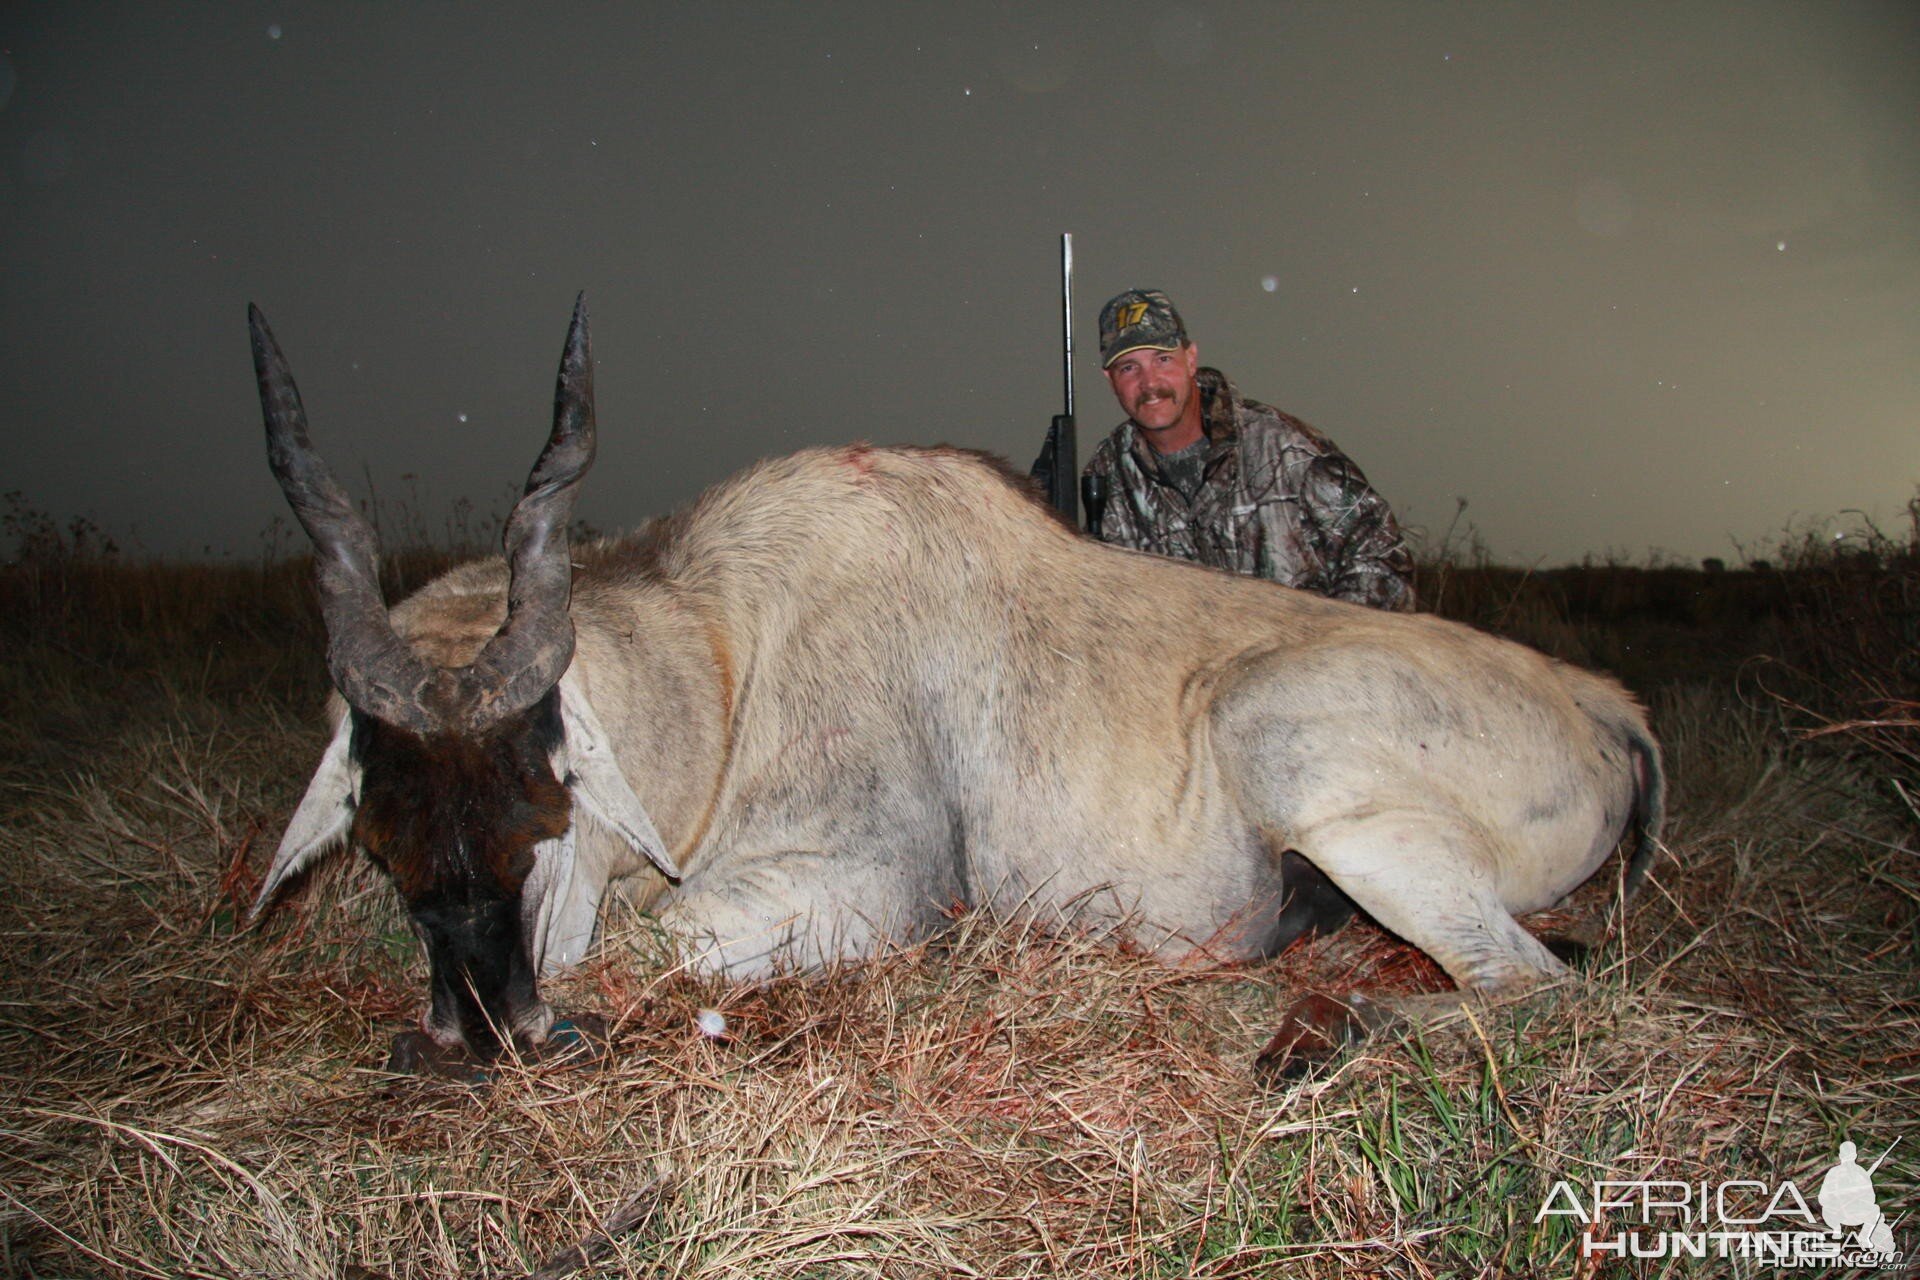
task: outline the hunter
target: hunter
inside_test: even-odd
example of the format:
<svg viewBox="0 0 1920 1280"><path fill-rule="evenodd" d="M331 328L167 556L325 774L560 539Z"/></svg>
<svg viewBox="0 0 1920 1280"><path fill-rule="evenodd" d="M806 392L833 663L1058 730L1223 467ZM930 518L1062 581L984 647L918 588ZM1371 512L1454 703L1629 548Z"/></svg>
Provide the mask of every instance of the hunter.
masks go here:
<svg viewBox="0 0 1920 1280"><path fill-rule="evenodd" d="M1109 300L1100 314L1100 351L1106 377L1128 419L1102 441L1082 474L1103 479L1107 496L1096 533L1103 541L1214 566L1378 608L1407 612L1414 607L1413 560L1388 504L1369 484L1358 467L1321 432L1287 413L1243 397L1224 373L1199 365L1197 351L1169 297L1159 290L1131 289Z"/></svg>

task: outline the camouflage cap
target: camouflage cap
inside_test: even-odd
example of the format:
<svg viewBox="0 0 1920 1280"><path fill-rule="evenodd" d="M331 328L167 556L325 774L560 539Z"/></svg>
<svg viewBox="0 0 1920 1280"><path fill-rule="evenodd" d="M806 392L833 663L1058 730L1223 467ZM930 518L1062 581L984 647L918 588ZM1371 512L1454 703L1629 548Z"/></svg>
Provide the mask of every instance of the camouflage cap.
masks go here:
<svg viewBox="0 0 1920 1280"><path fill-rule="evenodd" d="M1173 350L1186 345L1188 340L1182 319L1165 293L1158 290L1130 289L1109 300L1102 309L1099 320L1100 350L1103 369L1128 352L1142 348Z"/></svg>

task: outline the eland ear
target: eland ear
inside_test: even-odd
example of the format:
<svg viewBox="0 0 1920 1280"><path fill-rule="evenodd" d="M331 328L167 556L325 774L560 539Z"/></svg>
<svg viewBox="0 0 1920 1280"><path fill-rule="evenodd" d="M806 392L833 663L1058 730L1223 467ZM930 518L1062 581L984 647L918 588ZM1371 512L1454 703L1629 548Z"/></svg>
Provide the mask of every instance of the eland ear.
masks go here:
<svg viewBox="0 0 1920 1280"><path fill-rule="evenodd" d="M263 884L248 912L248 923L256 921L275 894L292 877L345 840L354 812L354 768L349 756L351 717L343 717L302 799L288 825Z"/></svg>
<svg viewBox="0 0 1920 1280"><path fill-rule="evenodd" d="M591 817L648 860L670 880L676 883L683 877L643 805L621 771L610 740L591 705L571 679L562 679L559 686L569 788Z"/></svg>
<svg viewBox="0 0 1920 1280"><path fill-rule="evenodd" d="M580 962L592 942L605 880L579 865L577 827L571 824L562 836L536 845L536 865L523 887L523 929L530 961L542 979L568 971ZM536 904L529 913L527 904Z"/></svg>

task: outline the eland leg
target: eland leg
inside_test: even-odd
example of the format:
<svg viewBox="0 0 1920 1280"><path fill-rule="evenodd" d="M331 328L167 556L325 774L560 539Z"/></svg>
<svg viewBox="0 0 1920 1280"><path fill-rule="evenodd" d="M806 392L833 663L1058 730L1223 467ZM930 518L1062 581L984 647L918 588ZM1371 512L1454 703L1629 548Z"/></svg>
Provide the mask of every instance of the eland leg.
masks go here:
<svg viewBox="0 0 1920 1280"><path fill-rule="evenodd" d="M1441 1016L1459 1010L1465 998L1510 997L1563 979L1570 971L1547 947L1522 928L1502 903L1490 869L1491 851L1486 841L1454 821L1424 813L1390 812L1338 819L1320 824L1294 842L1352 902L1387 930L1424 951L1459 985L1462 994L1371 1000L1360 994L1340 1000L1314 995L1296 1005L1257 1062L1263 1070L1289 1075L1335 1054L1350 1041L1398 1021Z"/></svg>
<svg viewBox="0 0 1920 1280"><path fill-rule="evenodd" d="M850 850L832 854L809 850L786 850L741 856L704 869L674 892L657 915L662 928L683 942L690 965L697 972L723 974L734 979L757 979L792 970L814 971L839 961L866 958L921 936L951 897L915 896L920 884L911 876L892 875L881 859ZM864 886L859 894L847 894L847 883Z"/></svg>

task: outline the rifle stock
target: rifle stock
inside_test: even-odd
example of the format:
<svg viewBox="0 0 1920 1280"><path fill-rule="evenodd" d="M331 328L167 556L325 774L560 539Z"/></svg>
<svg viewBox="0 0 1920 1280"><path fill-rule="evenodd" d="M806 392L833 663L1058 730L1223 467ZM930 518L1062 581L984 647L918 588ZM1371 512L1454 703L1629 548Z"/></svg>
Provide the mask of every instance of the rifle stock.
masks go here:
<svg viewBox="0 0 1920 1280"><path fill-rule="evenodd" d="M1076 426L1072 415L1060 414L1052 418L1043 447L1034 463L1030 474L1039 484L1049 503L1073 525L1079 528Z"/></svg>

